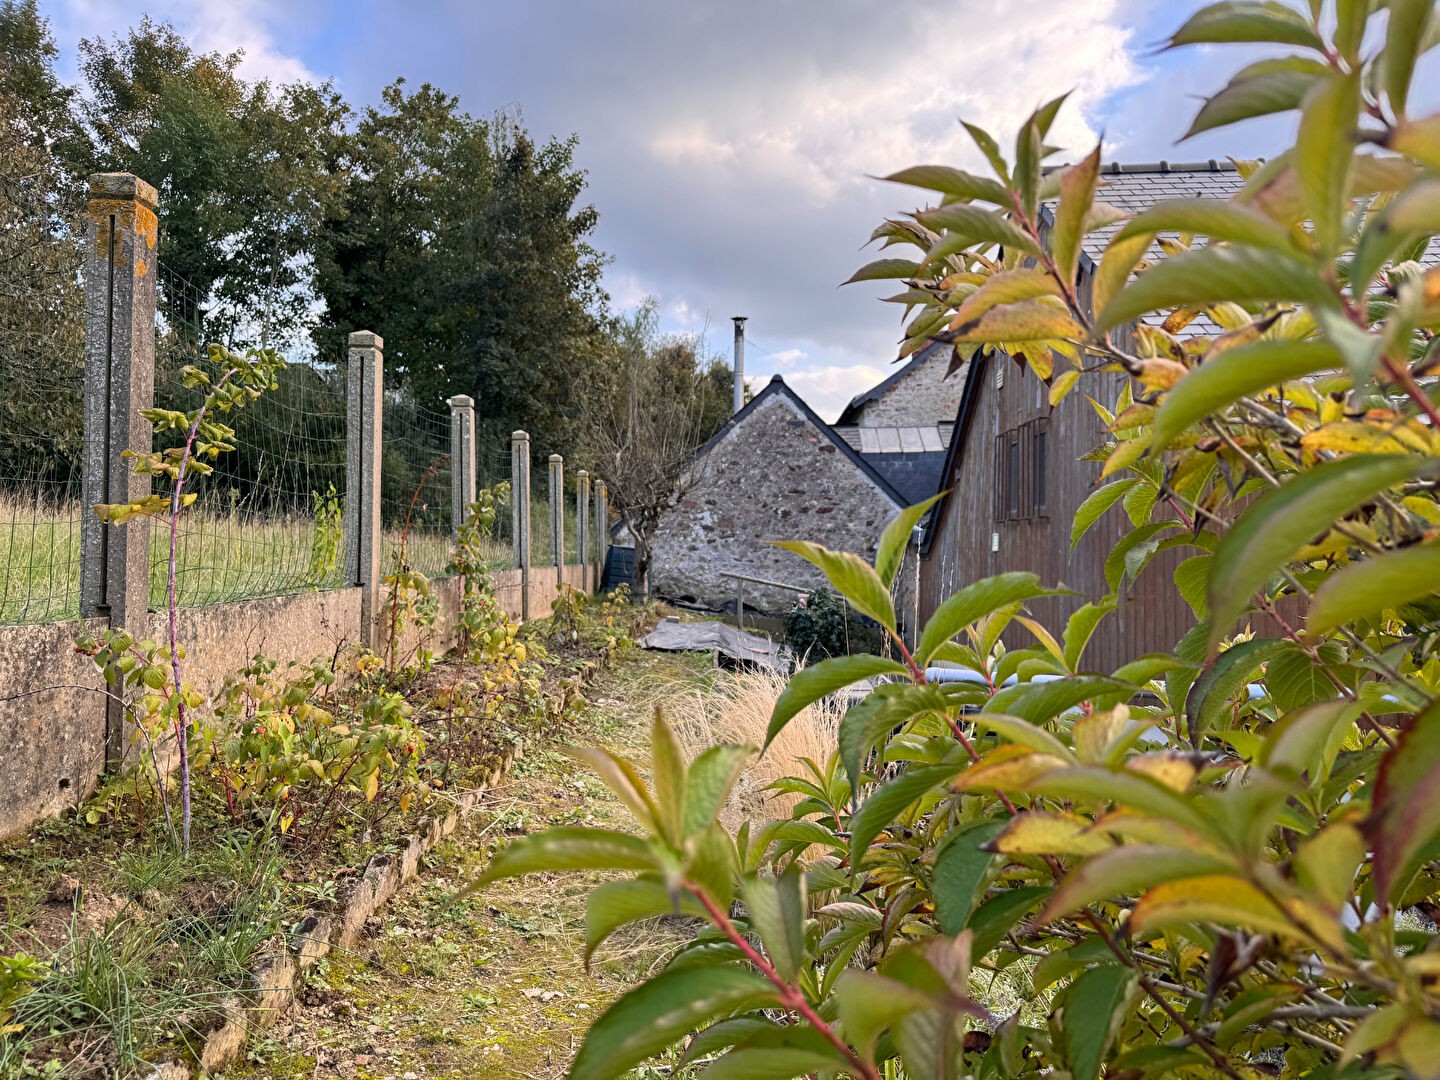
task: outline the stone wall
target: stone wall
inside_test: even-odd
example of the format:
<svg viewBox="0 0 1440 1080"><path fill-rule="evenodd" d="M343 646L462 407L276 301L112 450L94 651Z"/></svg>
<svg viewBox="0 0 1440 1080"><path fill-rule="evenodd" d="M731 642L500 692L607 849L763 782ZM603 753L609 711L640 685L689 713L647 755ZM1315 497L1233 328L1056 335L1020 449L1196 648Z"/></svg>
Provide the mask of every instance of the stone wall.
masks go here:
<svg viewBox="0 0 1440 1080"><path fill-rule="evenodd" d="M964 388L966 366L945 378L950 359L949 349L938 349L907 373L879 397L862 405L855 422L861 427L928 426L955 420Z"/></svg>
<svg viewBox="0 0 1440 1080"><path fill-rule="evenodd" d="M107 628L106 618L93 618L40 625L0 627L0 698L0 743L8 751L0 757L0 839L22 832L35 821L81 802L94 791L106 767L106 686L91 658L75 652L76 641L85 630L97 635ZM186 679L208 696L219 690L225 679L259 652L282 663L343 656L360 639L362 588L348 588L180 610L178 632L187 649ZM450 576L431 583L440 602L430 648L438 654L454 646L460 598L460 578ZM556 570L531 568L531 618L547 617L556 593ZM521 618L522 580L519 569L495 574L491 579L498 603L515 618ZM583 589L594 579L594 571L577 564L564 567L565 582ZM166 634L166 614L151 611L145 632L158 641ZM413 630L402 635L401 653L406 656L418 640Z"/></svg>
<svg viewBox="0 0 1440 1080"><path fill-rule="evenodd" d="M720 576L724 570L805 587L823 584L823 576L806 561L767 542L778 539L808 540L872 557L880 531L898 508L829 437L806 416L783 389L757 403L751 413L727 432L697 461L693 482L682 499L664 516L654 544L651 584L654 591L672 598L690 597L717 606L736 597L736 582ZM795 595L746 583L745 603L773 612L787 610Z"/></svg>

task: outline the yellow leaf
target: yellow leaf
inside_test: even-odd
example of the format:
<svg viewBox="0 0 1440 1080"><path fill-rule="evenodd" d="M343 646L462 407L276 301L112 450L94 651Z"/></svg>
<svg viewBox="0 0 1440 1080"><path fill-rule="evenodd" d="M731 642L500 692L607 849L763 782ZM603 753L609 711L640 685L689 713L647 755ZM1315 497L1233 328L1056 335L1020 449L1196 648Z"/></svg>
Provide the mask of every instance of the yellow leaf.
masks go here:
<svg viewBox="0 0 1440 1080"><path fill-rule="evenodd" d="M1011 789L1020 787L1035 778L1054 769L1063 767L1066 763L1058 757L1039 753L1028 747L1012 744L1005 744L983 756L981 760L960 774L953 784L957 790L980 789Z"/></svg>
<svg viewBox="0 0 1440 1080"><path fill-rule="evenodd" d="M407 791L402 793L399 799L399 805L402 813L407 813L413 800L413 792Z"/></svg>
<svg viewBox="0 0 1440 1080"><path fill-rule="evenodd" d="M1077 815L1032 811L1014 817L993 843L995 850L1007 854L1091 855L1112 847L1112 842L1102 834L1088 832L1091 822Z"/></svg>
<svg viewBox="0 0 1440 1080"><path fill-rule="evenodd" d="M374 800L378 793L379 781L379 768L377 767L366 777L364 785L364 794L366 802L370 802Z"/></svg>
<svg viewBox="0 0 1440 1080"><path fill-rule="evenodd" d="M1197 774L1196 766L1189 758L1169 753L1140 754L1126 762L1126 768L1150 777L1173 790L1179 792L1187 791Z"/></svg>
<svg viewBox="0 0 1440 1080"><path fill-rule="evenodd" d="M1172 387L1187 374L1189 369L1178 361L1162 358L1143 360L1138 378L1146 388L1152 390L1164 390Z"/></svg>

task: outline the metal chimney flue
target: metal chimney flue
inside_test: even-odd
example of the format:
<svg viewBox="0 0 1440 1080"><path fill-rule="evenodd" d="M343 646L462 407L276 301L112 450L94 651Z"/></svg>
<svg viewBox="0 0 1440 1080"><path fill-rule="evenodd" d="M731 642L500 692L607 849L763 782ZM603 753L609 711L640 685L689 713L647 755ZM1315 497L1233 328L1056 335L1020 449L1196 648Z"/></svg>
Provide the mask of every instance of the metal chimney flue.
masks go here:
<svg viewBox="0 0 1440 1080"><path fill-rule="evenodd" d="M744 359L745 347L744 326L747 316L736 316L731 318L734 324L733 394L733 407L732 414L740 411L744 404Z"/></svg>

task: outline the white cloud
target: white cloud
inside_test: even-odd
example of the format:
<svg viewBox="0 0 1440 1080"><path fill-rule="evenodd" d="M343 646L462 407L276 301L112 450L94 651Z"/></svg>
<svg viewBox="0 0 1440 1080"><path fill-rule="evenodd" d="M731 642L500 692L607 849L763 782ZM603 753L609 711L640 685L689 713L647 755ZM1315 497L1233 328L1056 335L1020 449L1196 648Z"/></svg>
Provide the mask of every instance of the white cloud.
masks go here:
<svg viewBox="0 0 1440 1080"><path fill-rule="evenodd" d="M778 372L789 386L793 389L827 422L833 422L851 399L880 382L891 373L867 364L817 366L801 370L782 370ZM757 393L769 380L769 374L747 380Z"/></svg>
<svg viewBox="0 0 1440 1080"><path fill-rule="evenodd" d="M170 21L198 50L229 53L241 48L245 54L239 70L249 79L268 79L277 83L322 81L299 56L281 47L276 39L276 29L297 12L276 0L152 0L142 10L158 21ZM72 45L83 37L122 35L141 18L142 9L121 0L64 0L47 13L63 46Z"/></svg>

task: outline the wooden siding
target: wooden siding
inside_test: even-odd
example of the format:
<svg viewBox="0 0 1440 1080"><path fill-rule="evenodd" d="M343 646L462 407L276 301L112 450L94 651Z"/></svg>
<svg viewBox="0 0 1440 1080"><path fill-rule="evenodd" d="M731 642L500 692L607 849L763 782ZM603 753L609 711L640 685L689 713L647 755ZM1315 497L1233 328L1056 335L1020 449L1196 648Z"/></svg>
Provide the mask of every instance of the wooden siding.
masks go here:
<svg viewBox="0 0 1440 1080"><path fill-rule="evenodd" d="M1105 441L1105 428L1086 395L1110 406L1124 382L1121 374L1089 377L1055 409L1047 403L1048 388L1029 371L1002 354L993 354L972 364L972 377L978 380L966 430L956 429L954 439L960 443L942 487L952 489L942 508L929 551L921 566L921 619L926 619L947 596L977 579L1009 571L1028 570L1038 574L1043 584L1067 586L1078 596L1044 598L1029 604L1035 616L1059 637L1067 617L1079 606L1110 593L1103 569L1109 552L1132 526L1122 507L1109 509L1071 552L1069 536L1076 509L1098 485L1101 463L1084 459ZM1161 553L1122 593L1119 609L1102 621L1082 661L1086 670L1111 670L1145 653L1170 650L1195 621L1173 583L1174 567L1198 550L1187 547ZM997 499L997 457L1003 433L1046 417L1045 508L1035 516L1004 520ZM1027 631L1015 627L1005 637L1011 647L1033 643ZM1022 456L1021 482L1030 486L1033 465Z"/></svg>

